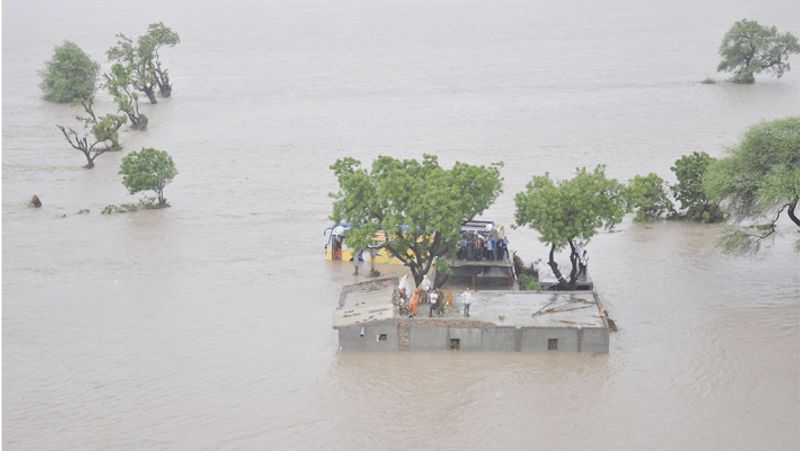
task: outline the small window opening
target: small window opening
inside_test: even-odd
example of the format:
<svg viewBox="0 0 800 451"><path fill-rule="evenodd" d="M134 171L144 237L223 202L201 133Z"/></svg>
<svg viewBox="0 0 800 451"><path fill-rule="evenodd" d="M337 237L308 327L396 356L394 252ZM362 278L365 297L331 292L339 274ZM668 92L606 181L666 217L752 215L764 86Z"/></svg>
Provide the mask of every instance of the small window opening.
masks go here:
<svg viewBox="0 0 800 451"><path fill-rule="evenodd" d="M460 350L460 339L450 339L450 350Z"/></svg>
<svg viewBox="0 0 800 451"><path fill-rule="evenodd" d="M387 341L388 339L388 338L387 334L378 334L377 336L377 340L378 342L383 341Z"/></svg>
<svg viewBox="0 0 800 451"><path fill-rule="evenodd" d="M555 339L552 338L548 339L548 350L558 350L558 339Z"/></svg>

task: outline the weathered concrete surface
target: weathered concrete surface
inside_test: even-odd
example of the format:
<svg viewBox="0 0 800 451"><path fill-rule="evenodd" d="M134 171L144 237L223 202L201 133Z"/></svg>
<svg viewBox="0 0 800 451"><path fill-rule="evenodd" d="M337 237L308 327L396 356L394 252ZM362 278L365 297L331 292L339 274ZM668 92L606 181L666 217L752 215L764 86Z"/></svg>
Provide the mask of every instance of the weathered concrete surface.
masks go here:
<svg viewBox="0 0 800 451"><path fill-rule="evenodd" d="M397 284L397 278L386 278L347 286L342 291L339 301L339 306L334 313L334 328L338 328L395 318L396 314L392 300Z"/></svg>
<svg viewBox="0 0 800 451"><path fill-rule="evenodd" d="M427 351L448 349L448 329L440 327L420 326L410 327L409 350L427 350Z"/></svg>
<svg viewBox="0 0 800 451"><path fill-rule="evenodd" d="M418 311L420 315L414 318L401 317L392 302L396 294L389 281L374 281L367 284L347 287L343 292L335 317L334 328L338 330L340 347L347 350L402 350L423 351L448 350L456 344L460 351L505 352L545 352L549 351L609 353L609 333L606 319L602 315L596 294L592 292L546 292L536 293L504 290L473 292L469 318L464 318L460 293L454 293L455 307L446 310L443 317L427 318L428 306L423 304Z"/></svg>
<svg viewBox="0 0 800 451"><path fill-rule="evenodd" d="M545 288L558 285L558 281L549 265L543 263L539 265L538 279L540 286ZM579 276L576 285L576 290L583 291L590 291L594 289L594 285L588 270L586 276ZM570 263L564 264L559 263L559 268L564 276L568 281L572 267Z"/></svg>
<svg viewBox="0 0 800 451"><path fill-rule="evenodd" d="M516 329L505 327L504 328L484 329L482 331L482 350L495 352L500 351L511 352L516 350L514 337Z"/></svg>
<svg viewBox="0 0 800 451"><path fill-rule="evenodd" d="M459 349L462 351L483 351L482 342L482 330L477 328L449 328L449 339L459 339ZM448 342L448 348L450 343Z"/></svg>
<svg viewBox="0 0 800 451"><path fill-rule="evenodd" d="M557 339L557 351L564 352L578 352L578 328L559 328L551 327L549 328L527 328L523 332L521 352L543 352L548 351L548 339Z"/></svg>
<svg viewBox="0 0 800 451"><path fill-rule="evenodd" d="M604 353L609 353L609 330L606 328L584 328L582 331L582 345L581 352Z"/></svg>
<svg viewBox="0 0 800 451"><path fill-rule="evenodd" d="M399 337L397 324L397 320L389 320L381 322L350 327L344 327L338 329L340 348L345 349L359 351L384 351L397 350L399 347ZM381 333L386 337L385 341L379 340Z"/></svg>

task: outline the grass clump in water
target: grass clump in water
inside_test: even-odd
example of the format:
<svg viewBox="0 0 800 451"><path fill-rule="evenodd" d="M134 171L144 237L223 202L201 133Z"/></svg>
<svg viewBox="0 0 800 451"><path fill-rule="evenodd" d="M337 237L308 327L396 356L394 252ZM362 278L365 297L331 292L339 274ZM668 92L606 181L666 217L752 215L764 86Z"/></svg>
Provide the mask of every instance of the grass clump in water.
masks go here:
<svg viewBox="0 0 800 451"><path fill-rule="evenodd" d="M146 197L139 200L138 203L126 203L118 205L110 204L105 207L100 214L105 214L126 213L138 211L144 209L149 209L158 208L156 204L156 199L151 197Z"/></svg>
<svg viewBox="0 0 800 451"><path fill-rule="evenodd" d="M541 288L537 280L533 277L527 274L520 274L518 278L520 290L525 291L541 291Z"/></svg>

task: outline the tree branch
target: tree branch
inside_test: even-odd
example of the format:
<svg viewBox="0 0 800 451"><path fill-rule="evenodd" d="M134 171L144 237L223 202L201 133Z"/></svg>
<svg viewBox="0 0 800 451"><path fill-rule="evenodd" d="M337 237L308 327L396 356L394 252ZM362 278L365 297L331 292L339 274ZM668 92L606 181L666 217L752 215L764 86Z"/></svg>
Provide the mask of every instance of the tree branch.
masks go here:
<svg viewBox="0 0 800 451"><path fill-rule="evenodd" d="M791 220L799 227L800 227L800 219L796 216L795 211L798 201L798 199L795 199L792 203L788 205L789 209L788 207L787 213Z"/></svg>
<svg viewBox="0 0 800 451"><path fill-rule="evenodd" d="M767 224L766 227L769 227L769 231L766 234L762 235L744 232L747 236L756 238L760 239L764 239L772 235L776 232L776 227L775 225L784 209L793 205L791 204L784 204L778 211L774 219Z"/></svg>
<svg viewBox="0 0 800 451"><path fill-rule="evenodd" d="M385 246L392 254L406 266L411 267L411 263L407 256L404 256L393 247L390 243L386 243Z"/></svg>
<svg viewBox="0 0 800 451"><path fill-rule="evenodd" d="M84 152L89 151L85 147L80 145L81 143L76 131L74 129L70 128L68 133L64 126L60 125L56 125L62 132L69 144L75 149ZM74 137L75 141L74 144L70 134Z"/></svg>

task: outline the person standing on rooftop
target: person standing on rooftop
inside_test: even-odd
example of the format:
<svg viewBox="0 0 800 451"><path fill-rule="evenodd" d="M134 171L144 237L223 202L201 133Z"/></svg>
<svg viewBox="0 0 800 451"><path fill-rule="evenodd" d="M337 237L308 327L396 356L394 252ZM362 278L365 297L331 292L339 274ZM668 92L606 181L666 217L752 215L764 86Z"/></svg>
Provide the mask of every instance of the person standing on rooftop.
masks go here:
<svg viewBox="0 0 800 451"><path fill-rule="evenodd" d="M464 317L467 318L471 315L469 315L469 310L471 302L471 294L469 289L467 289L467 290L463 292L461 296L464 307Z"/></svg>
<svg viewBox="0 0 800 451"><path fill-rule="evenodd" d="M576 237L573 241L573 245L575 254L579 259L583 254L583 245Z"/></svg>
<svg viewBox="0 0 800 451"><path fill-rule="evenodd" d="M584 249L579 261L579 276L583 276L584 280L586 278L587 274L588 261L589 261L588 251Z"/></svg>

